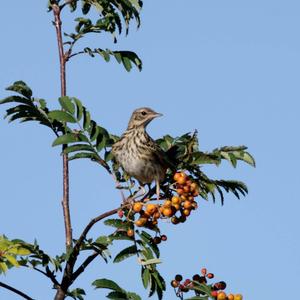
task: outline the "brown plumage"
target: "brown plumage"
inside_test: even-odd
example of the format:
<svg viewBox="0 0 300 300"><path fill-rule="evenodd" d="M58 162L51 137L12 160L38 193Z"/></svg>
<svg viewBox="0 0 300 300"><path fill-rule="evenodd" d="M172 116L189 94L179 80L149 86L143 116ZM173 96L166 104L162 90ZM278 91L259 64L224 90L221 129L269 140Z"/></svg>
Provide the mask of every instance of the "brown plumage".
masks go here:
<svg viewBox="0 0 300 300"><path fill-rule="evenodd" d="M162 115L147 107L143 107L135 110L132 114L127 129L120 138L112 147L112 152L116 160L129 175L137 179L141 185L155 181L157 185L157 195L159 198L159 182L164 179L168 164L165 158L165 153L148 134L146 131L146 126L155 118Z"/></svg>

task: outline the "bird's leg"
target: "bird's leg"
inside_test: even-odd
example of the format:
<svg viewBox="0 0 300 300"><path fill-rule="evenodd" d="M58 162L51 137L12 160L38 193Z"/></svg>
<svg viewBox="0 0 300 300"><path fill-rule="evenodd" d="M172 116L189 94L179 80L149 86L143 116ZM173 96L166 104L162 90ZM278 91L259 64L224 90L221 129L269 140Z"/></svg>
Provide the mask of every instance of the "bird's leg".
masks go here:
<svg viewBox="0 0 300 300"><path fill-rule="evenodd" d="M147 193L146 190L142 184L140 184L139 189L131 199L132 200L134 200L139 197L142 197ZM142 190L142 192L139 196L139 194Z"/></svg>

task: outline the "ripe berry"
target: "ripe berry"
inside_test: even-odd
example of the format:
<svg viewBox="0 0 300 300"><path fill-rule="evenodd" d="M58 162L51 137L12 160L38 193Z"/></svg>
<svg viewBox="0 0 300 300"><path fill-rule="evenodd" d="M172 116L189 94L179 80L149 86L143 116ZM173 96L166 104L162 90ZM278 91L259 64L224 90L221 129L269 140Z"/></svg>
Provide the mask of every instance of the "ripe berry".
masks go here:
<svg viewBox="0 0 300 300"><path fill-rule="evenodd" d="M207 278L211 279L214 278L214 274L212 273L208 273L207 276Z"/></svg>
<svg viewBox="0 0 300 300"><path fill-rule="evenodd" d="M192 207L192 202L187 200L188 201L184 201L183 207L186 209L191 209Z"/></svg>
<svg viewBox="0 0 300 300"><path fill-rule="evenodd" d="M226 300L227 296L226 295L224 292L219 292L217 298L217 300Z"/></svg>
<svg viewBox="0 0 300 300"><path fill-rule="evenodd" d="M174 210L173 212L172 208L164 208L162 212L164 216L169 217L173 216L174 214Z"/></svg>
<svg viewBox="0 0 300 300"><path fill-rule="evenodd" d="M191 212L190 209L184 209L183 211L183 215L188 216L189 216Z"/></svg>
<svg viewBox="0 0 300 300"><path fill-rule="evenodd" d="M217 297L218 295L217 291L212 291L211 294L212 297Z"/></svg>
<svg viewBox="0 0 300 300"><path fill-rule="evenodd" d="M196 274L191 278L195 281L200 282L201 278L202 277L198 274Z"/></svg>
<svg viewBox="0 0 300 300"><path fill-rule="evenodd" d="M207 269L206 268L202 268L201 271L201 272L205 277L207 273Z"/></svg>
<svg viewBox="0 0 300 300"><path fill-rule="evenodd" d="M243 298L244 297L240 294L237 294L234 296L234 300L242 300Z"/></svg>
<svg viewBox="0 0 300 300"><path fill-rule="evenodd" d="M170 200L166 200L163 205L165 208L170 208L172 206L172 202Z"/></svg>
<svg viewBox="0 0 300 300"><path fill-rule="evenodd" d="M175 280L173 280L171 281L171 285L173 288L177 288L179 286L179 282Z"/></svg>
<svg viewBox="0 0 300 300"><path fill-rule="evenodd" d="M167 240L167 236L165 235L161 235L161 239L162 241L166 241Z"/></svg>
<svg viewBox="0 0 300 300"><path fill-rule="evenodd" d="M159 237L154 237L153 239L153 243L156 244L162 243L161 242L161 238Z"/></svg>
<svg viewBox="0 0 300 300"><path fill-rule="evenodd" d="M180 179L181 177L182 176L180 172L178 172L174 174L173 179L176 181L178 181L179 177Z"/></svg>
<svg viewBox="0 0 300 300"><path fill-rule="evenodd" d="M127 236L129 237L133 237L134 235L134 230L130 229L128 229L127 232Z"/></svg>
<svg viewBox="0 0 300 300"><path fill-rule="evenodd" d="M228 300L234 300L234 295L232 294L230 294L227 296Z"/></svg>
<svg viewBox="0 0 300 300"><path fill-rule="evenodd" d="M144 205L140 202L135 202L137 203L134 203L133 207L133 211L136 212L140 212L142 210L143 206Z"/></svg>
<svg viewBox="0 0 300 300"><path fill-rule="evenodd" d="M147 204L146 209L146 214L147 212L150 216L151 215L156 211L157 207L155 204Z"/></svg>
<svg viewBox="0 0 300 300"><path fill-rule="evenodd" d="M181 202L181 199L177 196L173 196L171 200L171 201L173 205L178 204L182 203Z"/></svg>
<svg viewBox="0 0 300 300"><path fill-rule="evenodd" d="M179 282L181 282L183 278L181 274L177 274L175 277L175 280Z"/></svg>
<svg viewBox="0 0 300 300"><path fill-rule="evenodd" d="M145 225L147 221L147 218L139 218L136 222L135 220L135 225L139 227L141 227Z"/></svg>
<svg viewBox="0 0 300 300"><path fill-rule="evenodd" d="M118 211L118 215L121 219L124 215L124 212L121 210Z"/></svg>
<svg viewBox="0 0 300 300"><path fill-rule="evenodd" d="M186 279L184 282L184 286L186 286L190 284L191 282L191 280L190 279Z"/></svg>
<svg viewBox="0 0 300 300"><path fill-rule="evenodd" d="M214 286L217 290L224 290L226 287L226 283L223 281L222 281L215 283Z"/></svg>

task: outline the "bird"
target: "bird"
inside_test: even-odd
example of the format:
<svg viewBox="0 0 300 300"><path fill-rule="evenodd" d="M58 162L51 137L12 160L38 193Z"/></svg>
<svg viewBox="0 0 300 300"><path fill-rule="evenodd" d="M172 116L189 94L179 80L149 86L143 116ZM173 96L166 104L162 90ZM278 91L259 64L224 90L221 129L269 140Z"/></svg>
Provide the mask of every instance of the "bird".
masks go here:
<svg viewBox="0 0 300 300"><path fill-rule="evenodd" d="M148 107L142 107L133 111L126 130L122 135L119 140L112 145L112 153L118 163L128 175L135 178L139 183L145 194L145 189L142 187L146 184L151 184L154 180L156 184L156 189L157 199L159 199L160 191L160 182L164 180L166 172L168 168L168 161L163 150L160 147L149 135L146 130L147 125L155 118L162 116L162 114L156 112L152 109Z"/></svg>

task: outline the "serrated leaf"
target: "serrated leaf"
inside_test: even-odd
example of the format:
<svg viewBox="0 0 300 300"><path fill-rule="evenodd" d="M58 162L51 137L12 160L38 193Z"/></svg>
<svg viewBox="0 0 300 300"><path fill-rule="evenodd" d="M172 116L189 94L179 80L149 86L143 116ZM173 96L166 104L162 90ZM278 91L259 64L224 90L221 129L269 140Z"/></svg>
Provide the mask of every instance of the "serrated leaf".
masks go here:
<svg viewBox="0 0 300 300"><path fill-rule="evenodd" d="M133 245L124 249L118 253L114 259L113 263L118 263L132 256L137 254L138 252L137 246Z"/></svg>
<svg viewBox="0 0 300 300"><path fill-rule="evenodd" d="M123 293L124 291L118 284L111 280L104 278L100 279L98 279L93 282L92 285L95 286L96 290L98 288L104 288L113 290L118 292Z"/></svg>
<svg viewBox="0 0 300 300"><path fill-rule="evenodd" d="M80 133L68 133L63 135L62 135L55 139L53 143L52 142L52 146L56 146L59 145L72 143L77 142L87 142L88 140L85 135L84 135Z"/></svg>
<svg viewBox="0 0 300 300"><path fill-rule="evenodd" d="M53 110L48 113L49 118L62 122L76 123L76 119L70 114L67 112L59 110Z"/></svg>
<svg viewBox="0 0 300 300"><path fill-rule="evenodd" d="M68 112L73 115L75 111L75 107L71 100L68 96L63 96L65 97L60 97L59 100L60 104L64 110L65 109Z"/></svg>

